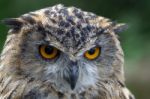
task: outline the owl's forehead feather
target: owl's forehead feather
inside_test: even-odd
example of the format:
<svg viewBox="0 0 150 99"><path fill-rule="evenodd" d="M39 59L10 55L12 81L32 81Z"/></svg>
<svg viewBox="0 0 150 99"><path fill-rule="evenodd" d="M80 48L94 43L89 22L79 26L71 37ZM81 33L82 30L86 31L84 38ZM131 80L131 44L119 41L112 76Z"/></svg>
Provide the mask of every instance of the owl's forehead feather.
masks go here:
<svg viewBox="0 0 150 99"><path fill-rule="evenodd" d="M18 21L19 21L23 23L23 26L27 26L30 28L34 28L41 33L45 34L50 38L49 40L50 42L53 41L58 44L62 46L70 51L76 52L77 51L84 47L87 43L92 45L97 37L103 33L115 32L117 30L121 30L121 29L123 26L123 24L117 24L113 22L108 19L97 15L90 12L83 11L80 9L73 7L64 7L64 6L60 4L47 8L46 8L32 12L25 14L18 18L17 17ZM13 24L11 22L7 22L11 25ZM15 23L17 22L11 21Z"/></svg>

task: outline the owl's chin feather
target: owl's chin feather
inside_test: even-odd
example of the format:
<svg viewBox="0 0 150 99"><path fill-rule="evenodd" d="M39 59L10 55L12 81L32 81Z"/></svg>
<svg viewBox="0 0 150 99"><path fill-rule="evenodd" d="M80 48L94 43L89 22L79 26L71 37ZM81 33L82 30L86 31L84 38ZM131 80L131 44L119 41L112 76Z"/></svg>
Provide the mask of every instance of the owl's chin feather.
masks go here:
<svg viewBox="0 0 150 99"><path fill-rule="evenodd" d="M63 97L67 97L67 99L70 99L71 96L74 95L77 97L81 97L86 99L87 96L92 97L89 99L134 99L134 98L130 92L126 87L123 87L119 84L121 83L116 83L116 81L107 81L109 82L103 81L99 82L95 85L86 87L82 87L77 89L71 90L72 89L61 90L56 87L58 86L53 86L54 84L46 82L34 81L36 80L30 81L26 79L14 79L14 78L10 76L11 77L5 77L1 82L3 86L0 85L1 88L0 93L1 91L0 97L1 95L1 99L4 99L9 97L12 99L17 98L15 97L22 99L32 99L42 97L39 99L59 99L57 98L61 95ZM10 88L14 90L9 90Z"/></svg>

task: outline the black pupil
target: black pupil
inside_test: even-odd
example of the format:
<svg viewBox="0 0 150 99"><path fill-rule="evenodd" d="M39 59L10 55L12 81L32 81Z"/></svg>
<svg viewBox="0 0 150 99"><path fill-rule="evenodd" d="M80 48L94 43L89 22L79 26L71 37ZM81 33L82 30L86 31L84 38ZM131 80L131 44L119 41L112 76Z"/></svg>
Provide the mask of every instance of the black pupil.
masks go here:
<svg viewBox="0 0 150 99"><path fill-rule="evenodd" d="M92 55L95 53L95 48L90 49L88 52L91 56Z"/></svg>
<svg viewBox="0 0 150 99"><path fill-rule="evenodd" d="M54 50L55 49L51 46L46 46L45 51L47 54L52 54Z"/></svg>

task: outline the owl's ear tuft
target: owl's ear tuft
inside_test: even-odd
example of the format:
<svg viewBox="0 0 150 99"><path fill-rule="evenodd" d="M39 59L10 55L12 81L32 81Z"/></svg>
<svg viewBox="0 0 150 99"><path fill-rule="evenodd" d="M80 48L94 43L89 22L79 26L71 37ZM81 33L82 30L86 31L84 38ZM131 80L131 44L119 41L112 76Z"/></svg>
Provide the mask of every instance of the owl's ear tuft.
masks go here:
<svg viewBox="0 0 150 99"><path fill-rule="evenodd" d="M127 29L128 27L129 26L123 23L120 24L116 24L113 28L113 29L115 33L119 33Z"/></svg>
<svg viewBox="0 0 150 99"><path fill-rule="evenodd" d="M2 20L2 23L6 25L10 28L16 30L20 29L23 25L23 22L20 22L22 21L17 18L8 18L10 19L6 19Z"/></svg>

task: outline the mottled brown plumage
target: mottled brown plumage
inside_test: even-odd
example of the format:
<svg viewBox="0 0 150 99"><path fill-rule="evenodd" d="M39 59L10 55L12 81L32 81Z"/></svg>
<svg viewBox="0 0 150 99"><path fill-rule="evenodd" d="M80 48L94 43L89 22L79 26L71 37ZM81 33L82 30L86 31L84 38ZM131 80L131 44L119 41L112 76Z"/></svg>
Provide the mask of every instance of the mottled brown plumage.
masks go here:
<svg viewBox="0 0 150 99"><path fill-rule="evenodd" d="M65 7L62 5L55 5L55 6L43 9L25 14L17 18L13 18L5 20L4 23L10 27L10 30L7 37L0 59L0 99L134 99L133 95L130 92L126 87L124 81L124 73L123 71L124 57L122 49L116 33L120 32L125 28L125 24L118 24L113 22L108 19L94 14L89 12L86 12L74 7ZM39 48L43 45L49 45L54 47L59 50L59 56L51 60L45 59L40 55ZM101 50L100 55L96 58L92 60L86 59L84 53L97 46Z"/></svg>

